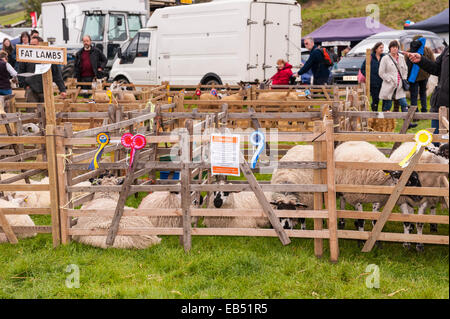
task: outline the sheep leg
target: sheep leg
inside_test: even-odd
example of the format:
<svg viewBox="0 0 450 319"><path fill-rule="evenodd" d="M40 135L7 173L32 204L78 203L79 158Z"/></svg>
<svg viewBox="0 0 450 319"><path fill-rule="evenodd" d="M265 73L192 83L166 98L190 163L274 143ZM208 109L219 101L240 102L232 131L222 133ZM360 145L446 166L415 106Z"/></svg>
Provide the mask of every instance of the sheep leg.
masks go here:
<svg viewBox="0 0 450 319"><path fill-rule="evenodd" d="M355 227L356 227L358 231L364 231L365 220L363 219L357 219L359 220L355 220ZM355 206L358 211L361 212L363 211L363 206L361 203L357 203ZM358 247L360 247L363 245L364 241L362 240L358 240Z"/></svg>
<svg viewBox="0 0 450 319"><path fill-rule="evenodd" d="M372 211L375 212L379 212L380 206L381 206L380 203L376 202L375 201L372 205ZM376 248L382 249L382 243L379 241L378 241L374 244L378 247ZM372 225L375 226L376 222L376 220L372 220Z"/></svg>
<svg viewBox="0 0 450 319"><path fill-rule="evenodd" d="M438 231L438 227L437 224L430 224L430 232L435 233L439 232ZM436 206L434 206L430 208L430 214L432 215L436 215Z"/></svg>
<svg viewBox="0 0 450 319"><path fill-rule="evenodd" d="M414 224L407 222L405 222L403 223L404 227L404 234L409 234L412 229L413 225ZM410 208L406 203L402 203L400 207L402 214L410 214ZM403 245L404 248L409 250L411 247L411 243L407 242L404 242Z"/></svg>
<svg viewBox="0 0 450 319"><path fill-rule="evenodd" d="M428 202L424 202L419 208L418 211L418 215L423 215L427 207ZM424 223L416 223L417 229L417 234L422 236ZM424 244L422 243L417 243L416 246L416 250L419 252L423 252L424 250Z"/></svg>
<svg viewBox="0 0 450 319"><path fill-rule="evenodd" d="M306 219L304 218L300 218L301 230L306 230Z"/></svg>
<svg viewBox="0 0 450 319"><path fill-rule="evenodd" d="M340 199L339 204L339 208L340 210L344 210L345 208L345 200L343 196L341 196ZM346 222L344 218L340 218L342 219L339 219L338 226L339 229L345 229L345 226Z"/></svg>

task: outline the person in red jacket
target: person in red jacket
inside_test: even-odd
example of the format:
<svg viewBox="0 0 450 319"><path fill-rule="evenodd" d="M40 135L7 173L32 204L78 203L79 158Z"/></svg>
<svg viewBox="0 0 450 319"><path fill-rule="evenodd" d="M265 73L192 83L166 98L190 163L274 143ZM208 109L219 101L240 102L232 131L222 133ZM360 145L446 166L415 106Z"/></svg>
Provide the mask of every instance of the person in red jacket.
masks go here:
<svg viewBox="0 0 450 319"><path fill-rule="evenodd" d="M272 85L289 85L289 80L293 73L291 69L292 69L292 65L281 59L277 61L277 68L278 70L276 74L271 78L272 82Z"/></svg>

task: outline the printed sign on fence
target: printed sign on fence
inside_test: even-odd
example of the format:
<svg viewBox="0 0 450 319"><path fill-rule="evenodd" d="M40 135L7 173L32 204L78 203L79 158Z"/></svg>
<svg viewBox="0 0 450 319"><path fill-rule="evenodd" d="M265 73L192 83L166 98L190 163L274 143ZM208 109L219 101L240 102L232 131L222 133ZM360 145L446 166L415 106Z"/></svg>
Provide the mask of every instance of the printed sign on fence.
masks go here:
<svg viewBox="0 0 450 319"><path fill-rule="evenodd" d="M16 53L17 61L22 62L42 63L55 64L60 64L64 65L67 64L67 59L66 48L51 47L45 46L16 45Z"/></svg>
<svg viewBox="0 0 450 319"><path fill-rule="evenodd" d="M240 176L240 135L220 135L212 134L211 137L211 157L210 155L212 174L215 175L223 175Z"/></svg>

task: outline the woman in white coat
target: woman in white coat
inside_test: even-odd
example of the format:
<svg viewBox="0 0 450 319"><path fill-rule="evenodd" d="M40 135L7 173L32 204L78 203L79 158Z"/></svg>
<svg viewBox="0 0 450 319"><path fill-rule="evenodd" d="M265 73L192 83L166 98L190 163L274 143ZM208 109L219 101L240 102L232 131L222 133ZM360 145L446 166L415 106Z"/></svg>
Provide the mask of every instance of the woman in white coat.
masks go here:
<svg viewBox="0 0 450 319"><path fill-rule="evenodd" d="M404 57L399 54L399 45L398 41L394 40L389 43L389 54L385 55L381 60L379 68L379 76L383 79L379 97L383 100L382 107L383 112L390 111L392 106L392 99L398 100L401 107L402 112L407 112L408 108L405 91L402 86L402 79L407 79L408 69ZM398 71L399 68L400 74Z"/></svg>

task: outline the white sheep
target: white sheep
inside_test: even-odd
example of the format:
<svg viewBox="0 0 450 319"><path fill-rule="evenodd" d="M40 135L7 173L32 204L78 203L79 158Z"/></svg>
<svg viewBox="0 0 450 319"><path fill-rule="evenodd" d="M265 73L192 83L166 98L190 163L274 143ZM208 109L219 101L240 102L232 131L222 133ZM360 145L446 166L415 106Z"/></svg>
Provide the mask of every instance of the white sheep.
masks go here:
<svg viewBox="0 0 450 319"><path fill-rule="evenodd" d="M27 123L22 126L22 135L35 135L41 132L39 126L33 123Z"/></svg>
<svg viewBox="0 0 450 319"><path fill-rule="evenodd" d="M29 215L5 215L6 218L10 226L35 226L33 221ZM23 203L23 199L12 199L10 196L9 200L0 199L0 208L20 208ZM16 236L19 238L25 238L34 237L38 234L34 233L20 233ZM0 232L0 243L8 242L5 234Z"/></svg>
<svg viewBox="0 0 450 319"><path fill-rule="evenodd" d="M18 191L14 193L14 198L19 199L23 199L24 201L23 207L34 208L49 208L51 203L50 192L48 191L31 191L33 192L25 191ZM49 184L49 177L45 177L39 181L30 180L30 184L34 185L41 184Z"/></svg>
<svg viewBox="0 0 450 319"><path fill-rule="evenodd" d="M406 214L414 212L413 208L418 206L418 214L420 215L424 214L427 207L430 207L430 213L435 216L436 212L436 206L442 198L427 196L401 196L398 202L402 213ZM445 187L442 180L441 176L447 177L447 173L435 172L419 172L418 176L421 186L426 187ZM404 143L393 152L390 157L391 161L398 163L408 155L416 144L412 142ZM425 150L420 158L419 163L428 163L447 164L448 166L449 160L426 150ZM404 223L404 232L408 234L412 229L412 223ZM423 223L416 223L417 229L417 234L423 234ZM423 251L424 247L423 243L418 243L415 248L419 251ZM433 232L437 232L437 224L430 224L430 230ZM403 243L406 248L410 248L410 243Z"/></svg>
<svg viewBox="0 0 450 319"><path fill-rule="evenodd" d="M308 192L274 192L272 196L272 202L270 202L278 208L276 209L284 209L293 210L307 207L311 209L314 205L314 193ZM276 169L273 173L271 181L271 184L313 184L313 169ZM297 145L290 149L280 160L281 162L290 161L314 161L313 149L313 145ZM283 218L281 221L283 228L293 228L296 221L296 219ZM306 222L304 218L300 218L301 229L306 229Z"/></svg>
<svg viewBox="0 0 450 319"><path fill-rule="evenodd" d="M140 204L138 208L140 209L163 208L171 208L176 209L181 208L181 198L179 194L171 192L154 192L144 197ZM157 216L155 217L150 217L151 223L156 227L182 227L182 217L166 216Z"/></svg>
<svg viewBox="0 0 450 319"><path fill-rule="evenodd" d="M235 209L262 209L258 201L258 200L253 192L214 192L214 199L212 196L208 204L208 208ZM270 225L269 219L266 217L204 217L204 225L208 227L235 228L259 228L266 227ZM273 194L269 192L264 192L266 199L270 202Z"/></svg>
<svg viewBox="0 0 450 319"><path fill-rule="evenodd" d="M133 248L140 249L144 249L161 242L160 238L156 236L144 235L135 235L127 236L117 235L112 248L123 248L128 249ZM82 209L86 210L91 209L96 210L115 209L119 198L119 192L96 192L93 199L82 206ZM95 217L79 217L76 225L73 226L73 229L90 229L94 230L105 229L109 229L112 221L112 217L97 216ZM140 216L123 216L120 221L119 229L134 228L154 228L148 217ZM89 245L102 248L109 248L106 245L106 235L100 236L88 236L74 235L73 240ZM101 186L111 186L118 185L119 181L114 177L104 177L101 181Z"/></svg>
<svg viewBox="0 0 450 319"><path fill-rule="evenodd" d="M154 192L144 197L140 204L138 208L141 209L155 209L159 208L168 209L177 209L181 208L181 199L180 195L176 192L168 192L164 191L162 192ZM153 217L150 217L150 220L155 227L167 227L171 228L178 227L182 227L182 217L168 216L157 216ZM191 207L201 205L204 199L200 196L200 203L197 203L197 199L193 200ZM192 217L191 222L195 224L197 223L197 217Z"/></svg>

